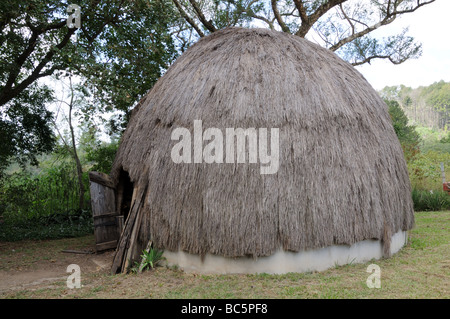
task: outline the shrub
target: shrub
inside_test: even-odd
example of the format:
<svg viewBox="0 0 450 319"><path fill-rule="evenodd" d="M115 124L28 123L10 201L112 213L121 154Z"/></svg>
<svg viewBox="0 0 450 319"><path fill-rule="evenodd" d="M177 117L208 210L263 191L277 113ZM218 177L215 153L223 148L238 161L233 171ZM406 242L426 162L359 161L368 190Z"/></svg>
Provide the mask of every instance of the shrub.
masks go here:
<svg viewBox="0 0 450 319"><path fill-rule="evenodd" d="M134 267L130 270L135 273L140 272L144 270L149 269L150 270L155 268L161 261L165 259L163 256L164 251L152 247L147 250L143 250L142 253L141 257L142 259L141 263L136 262Z"/></svg>
<svg viewBox="0 0 450 319"><path fill-rule="evenodd" d="M412 193L412 197L414 205L414 211L429 211L450 210L450 196L447 192L441 191L427 191L423 190L413 189Z"/></svg>
<svg viewBox="0 0 450 319"><path fill-rule="evenodd" d="M77 237L93 233L93 226L91 212L87 210L78 210L74 211L68 211L47 216L36 216L18 220L6 219L0 223L0 241L36 240L65 238L70 237Z"/></svg>
<svg viewBox="0 0 450 319"><path fill-rule="evenodd" d="M0 240L7 241L12 241L24 239L52 239L85 235L93 232L91 212L87 210L81 210L79 206L79 191L75 169L71 163L63 162L55 166L44 169L37 175L23 170L19 173L15 173L1 180L0 189ZM85 200L89 201L89 187L86 186ZM88 181L86 172L84 179L87 186Z"/></svg>

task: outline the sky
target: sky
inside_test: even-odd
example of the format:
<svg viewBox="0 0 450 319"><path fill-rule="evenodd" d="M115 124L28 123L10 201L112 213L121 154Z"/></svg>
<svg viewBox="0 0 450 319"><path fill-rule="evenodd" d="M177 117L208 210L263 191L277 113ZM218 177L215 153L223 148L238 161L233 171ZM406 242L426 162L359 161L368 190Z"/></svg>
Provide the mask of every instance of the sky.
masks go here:
<svg viewBox="0 0 450 319"><path fill-rule="evenodd" d="M379 90L386 86L403 85L415 88L421 86L426 86L441 80L450 81L450 0L437 0L433 3L425 6L412 13L405 14L405 15L391 24L380 28L377 32L381 35L384 33L387 35L395 34L396 30L401 31L403 27L409 26L409 35L414 37L418 42L422 43L422 48L423 52L420 58L407 61L399 65L395 65L388 61L379 60L360 66L356 67L376 90Z"/></svg>

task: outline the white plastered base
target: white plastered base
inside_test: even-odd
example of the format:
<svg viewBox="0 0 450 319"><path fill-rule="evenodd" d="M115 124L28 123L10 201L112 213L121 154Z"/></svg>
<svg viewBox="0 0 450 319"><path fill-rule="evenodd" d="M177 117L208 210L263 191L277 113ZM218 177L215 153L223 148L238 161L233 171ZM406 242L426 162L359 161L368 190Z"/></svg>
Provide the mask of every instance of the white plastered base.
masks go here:
<svg viewBox="0 0 450 319"><path fill-rule="evenodd" d="M280 249L272 255L267 257L261 257L256 259L247 257L229 258L216 255L208 254L204 257L203 262L200 256L191 254L181 251L175 252L165 251L164 255L169 266L175 265L187 272L210 274L226 274L239 273L243 274L256 273L281 274L292 272L301 272L322 271L335 266L353 263L363 263L375 259L380 259L383 255L383 246L380 240L365 240L349 246L345 245L336 245L314 250L310 250L297 252L287 252ZM391 255L397 253L407 242L408 233L405 231L399 231L392 236L390 248Z"/></svg>

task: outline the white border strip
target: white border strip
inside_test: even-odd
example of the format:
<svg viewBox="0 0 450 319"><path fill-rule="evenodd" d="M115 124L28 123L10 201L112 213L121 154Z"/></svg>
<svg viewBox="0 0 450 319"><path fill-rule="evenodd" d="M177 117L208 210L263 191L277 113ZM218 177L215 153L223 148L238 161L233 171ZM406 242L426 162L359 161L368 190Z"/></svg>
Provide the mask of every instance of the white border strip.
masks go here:
<svg viewBox="0 0 450 319"><path fill-rule="evenodd" d="M180 251L176 252L165 251L164 255L169 266L176 265L186 272L203 273L208 274L225 274L240 273L244 274L255 273L282 274L292 272L299 272L322 271L339 265L343 265L351 263L363 263L373 259L380 259L383 255L383 246L381 240L365 240L349 246L343 245L335 245L319 249L296 252L288 252L280 250L268 257L262 257L255 259L247 257L232 258L228 258L216 255L207 254L202 262L200 256ZM398 252L407 242L408 233L405 231L400 231L392 236L390 248L391 254Z"/></svg>

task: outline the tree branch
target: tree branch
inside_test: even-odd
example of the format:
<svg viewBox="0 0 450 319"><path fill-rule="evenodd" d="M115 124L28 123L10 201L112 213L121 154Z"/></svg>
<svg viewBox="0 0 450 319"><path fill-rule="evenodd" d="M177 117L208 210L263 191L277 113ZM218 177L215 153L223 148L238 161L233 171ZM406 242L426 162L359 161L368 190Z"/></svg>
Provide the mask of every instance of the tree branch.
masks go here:
<svg viewBox="0 0 450 319"><path fill-rule="evenodd" d="M376 59L388 59L391 63L396 64L400 64L404 62L405 60L406 59L398 60L400 61L395 60L389 55L372 55L372 56L364 58L365 59L357 62L354 62L350 63L354 66L363 65L361 64L369 63L370 65L371 60Z"/></svg>
<svg viewBox="0 0 450 319"><path fill-rule="evenodd" d="M43 24L36 26L33 25L30 20L28 14L25 18L26 25L34 32L36 32L39 34L41 34L47 31L63 28L67 23L68 22L64 19L60 21L54 23L48 24Z"/></svg>
<svg viewBox="0 0 450 319"><path fill-rule="evenodd" d="M373 31L377 29L382 26L392 23L397 17L399 15L416 11L418 8L431 3L436 0L432 0L425 2L420 3L420 0L417 0L417 5L413 8L405 10L397 11L398 6L402 1L396 0L393 5L394 7L392 11L390 10L391 5L391 1L388 2L386 13L385 17L380 21L374 24L359 32L353 33L347 37L342 39L332 46L331 45L330 50L335 51L344 45Z"/></svg>
<svg viewBox="0 0 450 319"><path fill-rule="evenodd" d="M390 18L386 18L379 22L359 32L353 34L341 40L330 48L330 50L335 51L344 45L373 31L384 25L385 25L389 24L395 20L395 16Z"/></svg>
<svg viewBox="0 0 450 319"><path fill-rule="evenodd" d="M328 11L335 6L347 1L348 0L330 0L324 3L317 8L315 12L307 16L306 15L306 11L303 5L302 0L293 0L296 5L298 10L302 21L302 23L299 29L295 34L296 35L304 38L311 28L313 24Z"/></svg>
<svg viewBox="0 0 450 319"><path fill-rule="evenodd" d="M189 1L193 7L196 14L200 21L210 32L214 32L217 30L212 24L210 21L207 21L203 13L195 0L189 0Z"/></svg>
<svg viewBox="0 0 450 319"><path fill-rule="evenodd" d="M190 16L186 13L181 5L178 0L172 0L175 5L177 8L180 14L196 31L200 37L204 37L205 35Z"/></svg>
<svg viewBox="0 0 450 319"><path fill-rule="evenodd" d="M420 3L420 0L417 0L417 4L415 8L405 10L397 11L395 8L395 12L394 10L393 14L397 14L397 15L406 13L410 13L415 11L419 8L428 4L435 2L435 0L432 0ZM395 2L397 3L398 0ZM400 0L399 4L401 2Z"/></svg>
<svg viewBox="0 0 450 319"><path fill-rule="evenodd" d="M278 10L277 3L278 0L271 0L272 10L278 23L280 26L283 32L290 33L290 31L282 19L282 18Z"/></svg>
<svg viewBox="0 0 450 319"><path fill-rule="evenodd" d="M253 14L250 14L251 17L262 21L268 24L268 25L271 30L275 29L274 28L273 22L266 18L262 16L257 15L252 13Z"/></svg>
<svg viewBox="0 0 450 319"><path fill-rule="evenodd" d="M33 52L37 44L39 35L51 30L62 28L67 24L66 19L49 24L42 24L38 26L33 26L28 15L25 18L26 25L32 32L27 47L21 55L14 61L14 70L10 72L7 82L0 92L0 106L8 102L24 90L37 79L50 75L56 70L65 68L60 65L55 65L43 72L41 72L53 58L57 51L65 47L68 43L72 35L76 32L76 28L67 29L68 31L60 42L56 45L50 48L45 56L35 68L30 75L25 78L22 82L13 86L16 81L22 66ZM91 42L101 33L105 26L118 18L120 13L120 8L126 0L122 0L119 4L116 15L111 18L107 18L100 29L95 34L93 37L88 37ZM93 1L92 4L93 8L98 5L98 1Z"/></svg>
<svg viewBox="0 0 450 319"><path fill-rule="evenodd" d="M303 5L303 0L294 0L294 3L299 13L300 18L302 23L302 25L308 23L308 17L305 9Z"/></svg>
<svg viewBox="0 0 450 319"><path fill-rule="evenodd" d="M34 31L33 31L29 40L28 39L28 44L26 49L17 57L13 63L13 67L11 71L8 76L8 79L4 87L1 92L3 97L4 92L10 90L15 82L22 66L33 51L37 44L37 41L39 36L38 32ZM0 105L4 104L0 102Z"/></svg>
<svg viewBox="0 0 450 319"><path fill-rule="evenodd" d="M341 11L344 17L350 25L352 30L352 34L356 33L355 32L355 26L352 21L354 21L354 19L352 19L349 17L348 16L345 12L343 8L342 4L339 4L340 11Z"/></svg>
<svg viewBox="0 0 450 319"><path fill-rule="evenodd" d="M3 88L0 98L0 106L8 102L17 95L28 87L32 83L39 78L52 74L57 67L58 66L54 66L43 73L40 73L45 66L51 61L56 52L55 48L61 50L69 41L71 36L75 33L76 29L75 28L69 29L64 38L54 48L50 48L46 55L36 67L30 75L19 84L13 87L11 86Z"/></svg>
<svg viewBox="0 0 450 319"><path fill-rule="evenodd" d="M31 37L29 38L27 48L17 57L13 63L15 68L10 73L7 81L2 91L9 90L11 89L16 80L21 68L27 59L31 54L34 50L38 42L39 35L43 34L47 31L61 28L67 24L65 20L55 23L47 25L43 25L36 27L32 25L30 19L29 14L25 18L26 25L30 28L31 32Z"/></svg>

